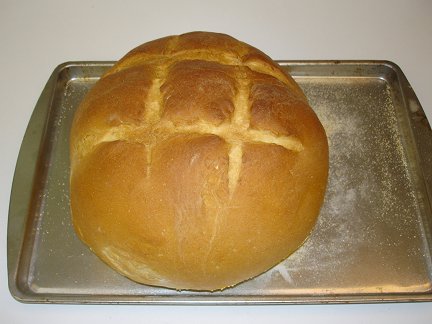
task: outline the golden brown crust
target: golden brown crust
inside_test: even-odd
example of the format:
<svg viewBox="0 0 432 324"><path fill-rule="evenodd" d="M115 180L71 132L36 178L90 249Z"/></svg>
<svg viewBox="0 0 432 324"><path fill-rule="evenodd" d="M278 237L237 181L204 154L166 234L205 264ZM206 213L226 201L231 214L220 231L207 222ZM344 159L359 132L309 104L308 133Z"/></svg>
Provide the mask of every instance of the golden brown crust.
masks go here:
<svg viewBox="0 0 432 324"><path fill-rule="evenodd" d="M177 36L170 36L144 44L131 51L103 76L82 102L75 116L71 133L71 204L74 226L79 236L101 259L129 278L142 283L179 289L216 290L231 286L262 273L295 251L306 238L314 225L324 196L328 169L328 147L324 130L297 84L275 63L260 51L227 35L201 32L196 32Z"/></svg>

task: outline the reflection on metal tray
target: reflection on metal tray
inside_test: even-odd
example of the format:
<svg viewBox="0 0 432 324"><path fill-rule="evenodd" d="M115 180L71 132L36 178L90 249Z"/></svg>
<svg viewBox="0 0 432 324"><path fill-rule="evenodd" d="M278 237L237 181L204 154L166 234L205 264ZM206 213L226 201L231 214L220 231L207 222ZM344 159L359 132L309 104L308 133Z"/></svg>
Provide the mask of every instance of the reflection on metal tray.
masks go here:
<svg viewBox="0 0 432 324"><path fill-rule="evenodd" d="M289 71L300 84L327 131L330 147L330 176L325 202L316 227L307 242L291 257L261 276L230 289L212 293L171 290L137 284L117 274L98 259L75 236L70 220L68 182L69 175L68 136L74 110L87 92L113 62L74 62L61 65L52 74L36 106L25 135L18 160L11 197L8 231L8 265L10 290L15 298L24 302L55 303L111 303L228 304L380 302L432 300L431 230L432 156L432 132L419 103L401 70L389 61L280 61L281 65Z"/></svg>

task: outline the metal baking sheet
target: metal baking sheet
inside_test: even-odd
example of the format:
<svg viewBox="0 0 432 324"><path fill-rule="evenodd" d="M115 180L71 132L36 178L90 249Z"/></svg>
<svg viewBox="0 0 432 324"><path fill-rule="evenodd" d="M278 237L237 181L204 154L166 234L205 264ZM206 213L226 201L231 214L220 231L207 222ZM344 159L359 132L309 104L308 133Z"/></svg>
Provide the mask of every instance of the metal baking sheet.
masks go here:
<svg viewBox="0 0 432 324"><path fill-rule="evenodd" d="M285 261L258 277L235 287L218 292L179 291L137 284L116 273L94 256L75 236L70 220L68 183L69 173L68 138L73 113L85 94L114 62L73 62L62 64L53 72L36 106L23 141L17 164L11 196L8 229L8 270L10 291L16 299L23 302L46 303L225 304L361 303L369 302L432 301L431 227L432 159L432 132L417 98L401 70L394 63L383 61L279 61L281 65L291 73L303 89L326 129L330 146L330 178L324 204L317 224L311 236L301 248Z"/></svg>

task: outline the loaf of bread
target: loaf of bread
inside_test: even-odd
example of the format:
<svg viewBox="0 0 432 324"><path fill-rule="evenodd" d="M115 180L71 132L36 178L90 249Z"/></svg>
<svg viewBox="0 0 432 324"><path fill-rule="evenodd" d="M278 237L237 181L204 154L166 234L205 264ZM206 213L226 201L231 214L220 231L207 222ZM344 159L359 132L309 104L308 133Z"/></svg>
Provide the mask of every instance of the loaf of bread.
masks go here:
<svg viewBox="0 0 432 324"><path fill-rule="evenodd" d="M75 114L70 139L71 174L70 183L71 207L74 227L78 235L100 259L125 276L140 283L177 289L214 291L230 287L260 274L284 260L304 242L314 226L322 204L328 175L328 147L325 131L302 91L293 79L265 54L253 47L224 34L193 32L181 35L165 37L146 43L132 50L103 75L82 102Z"/></svg>

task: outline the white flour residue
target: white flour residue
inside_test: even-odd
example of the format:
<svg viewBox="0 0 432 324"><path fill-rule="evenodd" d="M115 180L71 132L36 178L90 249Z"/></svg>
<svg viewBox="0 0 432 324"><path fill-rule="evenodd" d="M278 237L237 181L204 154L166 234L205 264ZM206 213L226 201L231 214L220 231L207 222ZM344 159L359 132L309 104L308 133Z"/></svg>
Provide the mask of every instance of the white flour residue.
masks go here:
<svg viewBox="0 0 432 324"><path fill-rule="evenodd" d="M325 128L328 138L330 150L330 160L329 181L324 204L315 228L303 246L287 259L254 280L259 287L280 287L283 281L285 286L300 288L339 285L346 281L348 285L354 275L362 276L375 267L384 274L393 258L392 254L398 254L396 239L410 235L397 224L407 222L412 225L413 220L408 217L414 208L403 147L399 137L396 118L390 91L380 80L374 85L350 84L345 81L336 81L331 84L322 84L318 82L304 85L309 100ZM366 281L375 279L372 275L362 278ZM396 233L395 237L386 237L387 233ZM387 249L391 245L392 250Z"/></svg>

